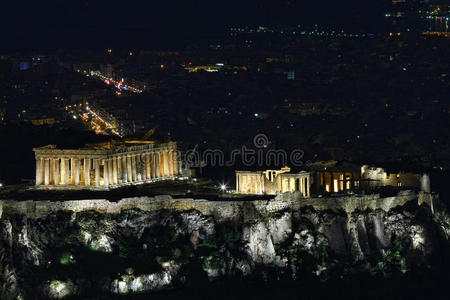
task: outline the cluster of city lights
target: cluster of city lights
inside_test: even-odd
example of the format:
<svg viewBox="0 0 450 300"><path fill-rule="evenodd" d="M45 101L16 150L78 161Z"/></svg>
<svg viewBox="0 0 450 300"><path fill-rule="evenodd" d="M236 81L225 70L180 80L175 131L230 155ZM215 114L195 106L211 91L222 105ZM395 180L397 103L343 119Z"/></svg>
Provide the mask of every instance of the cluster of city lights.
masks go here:
<svg viewBox="0 0 450 300"><path fill-rule="evenodd" d="M144 92L140 89L134 87L125 83L124 78L121 78L121 80L115 80L114 78L110 78L101 74L100 72L91 72L91 75L94 76L98 77L104 81L107 85L109 85L113 84L117 89L122 90L130 90L133 92L137 93L141 93Z"/></svg>
<svg viewBox="0 0 450 300"><path fill-rule="evenodd" d="M255 33L276 33L286 35L314 36L342 37L360 37L373 36L373 34L365 34L345 33L342 29L341 31L331 30L319 30L316 28L313 30L301 30L300 25L295 29L290 28L286 29L279 29L275 30L260 26L256 29L251 28L247 27L243 28L232 28L230 29L232 37L242 33L248 34Z"/></svg>
<svg viewBox="0 0 450 300"><path fill-rule="evenodd" d="M144 91L126 83L125 82L124 78L121 78L121 80L115 80L114 78L105 76L98 71L89 71L91 72L85 71L77 70L77 72L81 72L91 76L97 77L101 79L105 84L110 85L114 85L117 89L122 90L129 90L136 93L141 93Z"/></svg>
<svg viewBox="0 0 450 300"><path fill-rule="evenodd" d="M86 104L85 111L83 111L83 105L79 104L69 105L64 108L72 114L73 119L81 118L84 122L89 124L92 129L98 134L109 135L101 128L106 128L113 134L117 136L122 137L112 124L106 120L102 117L90 107L89 108L87 101ZM78 111L78 113L75 112Z"/></svg>
<svg viewBox="0 0 450 300"><path fill-rule="evenodd" d="M450 19L450 17L434 16L427 16L427 19L441 19L443 21L449 21Z"/></svg>

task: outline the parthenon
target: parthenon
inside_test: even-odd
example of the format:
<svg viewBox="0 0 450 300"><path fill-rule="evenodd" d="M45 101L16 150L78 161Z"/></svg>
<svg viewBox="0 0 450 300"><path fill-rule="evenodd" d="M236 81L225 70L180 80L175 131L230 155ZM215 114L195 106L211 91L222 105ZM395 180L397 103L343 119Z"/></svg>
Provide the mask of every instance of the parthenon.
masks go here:
<svg viewBox="0 0 450 300"><path fill-rule="evenodd" d="M111 142L89 145L81 149L57 149L55 145L49 145L34 149L36 161L36 187L50 189L54 188L71 189L107 189L121 186L175 178L181 175L182 171L180 154L177 150L176 142L160 143L145 141L134 141L130 142Z"/></svg>
<svg viewBox="0 0 450 300"><path fill-rule="evenodd" d="M310 173L303 171L296 173L288 173L292 170L288 167L284 167L279 170L254 171L236 171L236 192L243 194L265 194L272 195L281 192L281 193L298 191L305 197L310 197Z"/></svg>

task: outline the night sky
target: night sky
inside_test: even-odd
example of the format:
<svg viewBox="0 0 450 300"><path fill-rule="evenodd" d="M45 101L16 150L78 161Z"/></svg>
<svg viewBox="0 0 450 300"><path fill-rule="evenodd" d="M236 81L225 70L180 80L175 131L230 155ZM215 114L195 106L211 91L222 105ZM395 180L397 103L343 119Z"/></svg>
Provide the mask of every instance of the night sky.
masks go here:
<svg viewBox="0 0 450 300"><path fill-rule="evenodd" d="M91 0L51 1L31 1L15 0L1 6L0 31L3 48L36 48L43 47L58 48L71 47L86 48L99 46L131 44L137 46L144 46L159 42L164 43L171 40L194 38L222 32L227 28L234 25L271 25L275 24L332 25L346 30L371 32L379 29L383 14L391 1L385 0L350 0L346 1L326 0L319 1L249 0L208 1L204 0L178 1L174 0L156 1L138 1L134 0L118 1Z"/></svg>

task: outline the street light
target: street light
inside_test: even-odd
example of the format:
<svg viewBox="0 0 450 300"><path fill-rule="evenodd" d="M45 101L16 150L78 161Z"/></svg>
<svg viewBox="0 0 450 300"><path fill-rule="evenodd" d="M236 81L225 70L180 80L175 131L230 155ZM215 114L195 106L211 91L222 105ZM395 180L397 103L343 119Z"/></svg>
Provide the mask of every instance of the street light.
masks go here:
<svg viewBox="0 0 450 300"><path fill-rule="evenodd" d="M224 194L227 188L228 187L224 184L221 184L220 188L222 192L222 194Z"/></svg>

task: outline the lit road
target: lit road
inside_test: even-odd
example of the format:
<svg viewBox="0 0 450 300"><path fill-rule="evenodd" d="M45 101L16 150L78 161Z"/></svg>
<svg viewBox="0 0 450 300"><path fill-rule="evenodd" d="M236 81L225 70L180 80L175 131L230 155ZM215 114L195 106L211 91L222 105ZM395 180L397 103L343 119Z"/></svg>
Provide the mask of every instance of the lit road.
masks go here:
<svg viewBox="0 0 450 300"><path fill-rule="evenodd" d="M144 91L133 86L129 85L122 81L118 81L111 77L112 78L102 75L101 73L93 71L90 72L85 70L77 70L78 73L81 73L97 77L106 83L106 84L115 86L120 90L129 90L135 93L141 93Z"/></svg>
<svg viewBox="0 0 450 300"><path fill-rule="evenodd" d="M73 105L66 106L66 111L71 114L74 119L80 118L85 124L87 126L97 134L110 135L115 135L119 137L122 137L117 130L115 126L106 120L96 112L92 108L88 106L84 107L81 103L80 105L75 104Z"/></svg>

